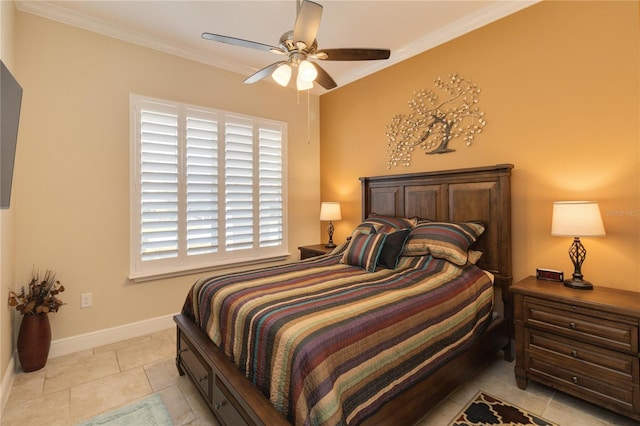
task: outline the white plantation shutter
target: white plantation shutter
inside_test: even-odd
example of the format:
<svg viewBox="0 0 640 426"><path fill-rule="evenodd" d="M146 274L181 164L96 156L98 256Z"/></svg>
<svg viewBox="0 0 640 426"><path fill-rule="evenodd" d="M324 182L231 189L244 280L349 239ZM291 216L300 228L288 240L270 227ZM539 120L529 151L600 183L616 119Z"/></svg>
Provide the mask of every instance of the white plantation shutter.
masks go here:
<svg viewBox="0 0 640 426"><path fill-rule="evenodd" d="M230 251L253 248L254 240L253 236L254 222L254 190L253 126L252 121L238 117L229 117L225 125L225 207L226 229L226 249Z"/></svg>
<svg viewBox="0 0 640 426"><path fill-rule="evenodd" d="M278 128L265 126L259 130L259 201L258 205L259 211L259 243L261 247L278 246L283 244L283 208L284 204L283 195L283 178L282 133Z"/></svg>
<svg viewBox="0 0 640 426"><path fill-rule="evenodd" d="M174 113L143 110L140 115L140 134L141 144L140 164L140 252L142 261L170 258L178 257L178 182L179 177L178 160L178 116Z"/></svg>
<svg viewBox="0 0 640 426"><path fill-rule="evenodd" d="M186 221L187 225L187 255L214 253L218 251L218 136L218 124L217 117L214 113L208 118L187 117L186 136L187 140L186 149L186 172L187 192L186 196L187 210Z"/></svg>
<svg viewBox="0 0 640 426"><path fill-rule="evenodd" d="M285 224L286 179L284 173L286 124L278 122L205 109L131 95L132 132L131 251L131 279L139 279L244 262L284 258L287 254Z"/></svg>

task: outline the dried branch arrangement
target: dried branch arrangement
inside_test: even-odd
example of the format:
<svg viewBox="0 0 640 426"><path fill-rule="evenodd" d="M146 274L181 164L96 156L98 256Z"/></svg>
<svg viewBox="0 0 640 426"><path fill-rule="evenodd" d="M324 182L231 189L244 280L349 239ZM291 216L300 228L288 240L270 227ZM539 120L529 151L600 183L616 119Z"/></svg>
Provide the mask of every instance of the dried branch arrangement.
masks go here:
<svg viewBox="0 0 640 426"><path fill-rule="evenodd" d="M56 278L56 274L49 270L47 270L41 279L39 271L33 270L32 278L28 285L26 291L24 285L19 293L9 290L9 305L16 308L17 311L24 315L35 315L43 313L56 312L63 303L58 297L58 294L64 291L65 289Z"/></svg>

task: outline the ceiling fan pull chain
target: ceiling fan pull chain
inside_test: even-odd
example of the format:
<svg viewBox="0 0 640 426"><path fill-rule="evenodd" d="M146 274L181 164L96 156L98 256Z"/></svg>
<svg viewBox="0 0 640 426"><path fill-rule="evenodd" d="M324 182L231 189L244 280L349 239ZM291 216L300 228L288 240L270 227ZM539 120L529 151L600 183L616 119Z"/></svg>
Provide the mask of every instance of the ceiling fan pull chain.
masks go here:
<svg viewBox="0 0 640 426"><path fill-rule="evenodd" d="M310 144L311 143L310 138L310 94L310 90L307 90L307 134L308 144Z"/></svg>

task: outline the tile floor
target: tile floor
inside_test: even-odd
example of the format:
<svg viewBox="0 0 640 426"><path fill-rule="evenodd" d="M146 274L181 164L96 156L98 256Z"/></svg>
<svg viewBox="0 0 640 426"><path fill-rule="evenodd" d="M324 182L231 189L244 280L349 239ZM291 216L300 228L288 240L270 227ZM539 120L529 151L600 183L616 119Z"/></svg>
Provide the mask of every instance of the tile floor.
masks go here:
<svg viewBox="0 0 640 426"><path fill-rule="evenodd" d="M495 359L466 383L455 390L419 422L418 426L446 426L456 417L480 389L489 394L523 408L561 426L638 426L640 423L559 392L540 384L529 382L526 390L522 390L517 387L514 373L514 362L510 363L503 361L501 353L496 355Z"/></svg>
<svg viewBox="0 0 640 426"><path fill-rule="evenodd" d="M44 369L30 373L19 373L16 377L2 416L2 426L33 426L50 425L71 426L102 413L158 393L168 408L175 425L216 425L215 420L188 379L179 376L174 362L175 352L175 329L168 330L56 358L50 359ZM533 383L524 391L517 388L513 374L513 363L504 362L499 355L493 362L446 398L419 422L419 426L446 426L480 389L529 410L563 426L617 426L638 425L636 422Z"/></svg>

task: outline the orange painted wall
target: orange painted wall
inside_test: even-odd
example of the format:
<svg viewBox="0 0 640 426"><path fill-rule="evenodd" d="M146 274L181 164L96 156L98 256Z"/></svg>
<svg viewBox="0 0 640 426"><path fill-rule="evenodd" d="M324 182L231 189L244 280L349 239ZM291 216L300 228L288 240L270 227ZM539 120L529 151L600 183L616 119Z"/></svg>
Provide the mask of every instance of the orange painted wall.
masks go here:
<svg viewBox="0 0 640 426"><path fill-rule="evenodd" d="M640 291L640 21L639 2L565 2L545 1L368 77L320 96L321 148L321 193L323 201L336 200L342 202L343 220L336 223L335 241L343 241L361 219L359 176L409 173L506 163L513 163L512 192L514 278L519 279L535 273L536 267L560 269L569 277L573 269L567 254L571 239L550 236L552 201L586 199L599 201L607 236L603 238L582 238L589 253L582 270L586 278L598 285ZM434 79L457 73L474 80L481 89L479 107L486 112L487 127L470 148L459 139L451 145L457 152L440 155L425 155L420 149L414 152L410 167L398 166L388 170L385 129L394 115L409 112L408 105L416 90L434 88Z"/></svg>

